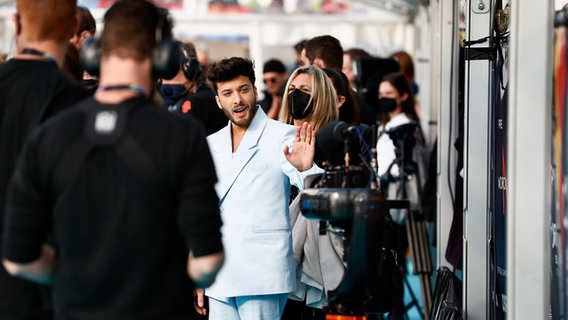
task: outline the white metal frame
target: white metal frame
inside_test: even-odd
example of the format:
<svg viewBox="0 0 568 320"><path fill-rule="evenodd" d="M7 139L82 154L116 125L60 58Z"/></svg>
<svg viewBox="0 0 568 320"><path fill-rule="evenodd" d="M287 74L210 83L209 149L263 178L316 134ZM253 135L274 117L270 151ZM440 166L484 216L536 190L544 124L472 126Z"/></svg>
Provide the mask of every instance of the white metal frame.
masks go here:
<svg viewBox="0 0 568 320"><path fill-rule="evenodd" d="M464 319L474 320L489 319L488 307L489 297L488 274L489 256L488 243L490 234L489 229L490 185L491 107L491 68L492 62L488 59L481 60L466 60L465 86L464 153L464 260L463 302ZM491 1L487 1L480 5L480 1L469 0L467 9L466 40L474 41L491 35ZM470 46L469 50L489 48L489 41Z"/></svg>
<svg viewBox="0 0 568 320"><path fill-rule="evenodd" d="M453 216L453 206L451 194L454 188L456 160L455 151L453 145L457 135L457 111L452 113L452 109L457 110L458 66L457 33L457 3L453 1L435 1L430 4L431 8L434 39L433 40L431 61L432 65L431 106L438 106L437 129L438 148L437 153L437 242L437 266L452 267L445 258L445 254Z"/></svg>
<svg viewBox="0 0 568 320"><path fill-rule="evenodd" d="M553 16L554 12L553 0L547 1L515 1L512 5L510 45L509 118L508 134L509 138L508 157L509 181L508 185L507 218L508 231L507 240L507 267L508 271L507 294L507 319L545 319L549 318L550 288L550 236L549 225L551 177L551 139L552 79Z"/></svg>

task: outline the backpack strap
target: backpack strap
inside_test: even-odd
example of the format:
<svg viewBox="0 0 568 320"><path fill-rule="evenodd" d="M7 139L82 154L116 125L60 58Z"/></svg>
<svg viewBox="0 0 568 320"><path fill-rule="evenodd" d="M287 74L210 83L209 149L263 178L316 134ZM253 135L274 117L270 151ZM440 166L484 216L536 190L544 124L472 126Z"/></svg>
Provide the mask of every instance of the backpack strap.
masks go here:
<svg viewBox="0 0 568 320"><path fill-rule="evenodd" d="M155 164L145 151L140 146L129 134L126 134L118 143L113 146L114 150L140 180L148 185L152 185L157 183L162 186L165 182L160 172Z"/></svg>
<svg viewBox="0 0 568 320"><path fill-rule="evenodd" d="M54 175L55 180L60 186L64 186L66 182L70 182L73 177L75 177L80 166L80 165L90 152L94 146L86 140L83 136L77 137L68 148L59 162L55 170Z"/></svg>

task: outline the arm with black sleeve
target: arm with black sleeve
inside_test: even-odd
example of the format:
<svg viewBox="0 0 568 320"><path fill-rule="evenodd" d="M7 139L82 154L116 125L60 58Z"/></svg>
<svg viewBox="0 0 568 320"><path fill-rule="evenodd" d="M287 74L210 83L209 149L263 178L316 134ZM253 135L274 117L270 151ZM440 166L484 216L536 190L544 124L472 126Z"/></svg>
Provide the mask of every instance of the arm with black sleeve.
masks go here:
<svg viewBox="0 0 568 320"><path fill-rule="evenodd" d="M184 178L181 182L180 202L178 212L178 223L181 233L185 235L186 242L190 251L187 264L187 270L188 274L198 288L204 288L212 284L224 261L224 256L220 228L222 224L218 207L219 200L214 188L217 179L209 148L202 130L194 130L197 134L193 137L189 137L184 154L185 159Z"/></svg>
<svg viewBox="0 0 568 320"><path fill-rule="evenodd" d="M25 144L13 177L9 185L3 234L3 265L9 274L42 284L49 285L53 283L56 264L55 252L52 246L45 243L52 226L51 211L44 187L40 180L40 175L37 165L37 151L36 144L39 130L34 130Z"/></svg>

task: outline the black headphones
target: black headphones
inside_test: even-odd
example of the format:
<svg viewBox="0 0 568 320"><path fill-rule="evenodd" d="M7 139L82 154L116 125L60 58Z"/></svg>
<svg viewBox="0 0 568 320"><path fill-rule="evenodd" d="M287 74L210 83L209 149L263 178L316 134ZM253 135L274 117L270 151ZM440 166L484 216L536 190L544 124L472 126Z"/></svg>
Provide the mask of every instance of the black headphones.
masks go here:
<svg viewBox="0 0 568 320"><path fill-rule="evenodd" d="M181 60L179 55L180 47L179 43L173 40L171 36L171 19L167 9L152 4L155 8L159 18L155 33L155 45L152 54L152 70L153 74L156 78L171 79L177 74L180 68ZM102 42L100 38L91 37L84 42L80 52L80 59L85 71L91 75L98 76L100 69L100 62L102 50Z"/></svg>
<svg viewBox="0 0 568 320"><path fill-rule="evenodd" d="M184 44L179 43L180 49L182 56L182 60L181 67L183 71L185 76L188 80L193 81L197 79L202 73L202 69L196 57L191 55L190 54L183 45Z"/></svg>

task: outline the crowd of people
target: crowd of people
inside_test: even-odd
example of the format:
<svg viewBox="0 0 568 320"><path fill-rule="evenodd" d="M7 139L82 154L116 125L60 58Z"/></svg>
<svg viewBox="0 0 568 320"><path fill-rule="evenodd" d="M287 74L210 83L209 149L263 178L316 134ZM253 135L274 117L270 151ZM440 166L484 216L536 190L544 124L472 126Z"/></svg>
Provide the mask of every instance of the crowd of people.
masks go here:
<svg viewBox="0 0 568 320"><path fill-rule="evenodd" d="M367 103L352 72L354 59L372 56L360 48L345 50L338 39L328 34L300 41L294 46L297 56L293 68L274 57L263 62L264 99L260 100L253 58L235 56L202 63L196 45L173 38L173 22L167 11L148 0L118 0L104 14L104 30L97 30L92 14L73 0L16 0L15 24L17 52L0 65L0 153L0 206L2 265L0 269L0 319L290 319L323 319L328 292L339 285L346 269L342 238L334 233L321 234L319 223L301 216L298 192L304 189L307 177L320 175L333 168L365 165L378 160L371 179L385 183L383 176L396 177L396 147L384 133L399 125L417 121L416 140L423 145L417 110L417 87L402 52L394 55L402 71L384 76L375 89L378 106ZM342 122L357 133L346 137L349 143L324 144L326 131ZM389 319L401 319L403 315L392 312Z"/></svg>

